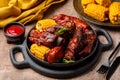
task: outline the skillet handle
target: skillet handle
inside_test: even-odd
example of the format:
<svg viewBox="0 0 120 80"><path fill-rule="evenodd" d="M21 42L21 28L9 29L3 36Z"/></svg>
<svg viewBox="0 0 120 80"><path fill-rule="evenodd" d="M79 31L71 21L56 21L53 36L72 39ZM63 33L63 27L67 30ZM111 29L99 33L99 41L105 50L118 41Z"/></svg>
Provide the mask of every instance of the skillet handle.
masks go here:
<svg viewBox="0 0 120 80"><path fill-rule="evenodd" d="M10 54L10 58L12 62L15 67L20 69L24 68L28 68L29 66L29 60L28 62L29 58L28 60L26 53L26 49L24 45L19 45L17 46L16 46L12 48L11 47ZM20 62L16 61L15 56L16 52L17 53L20 52L21 52L23 56L24 60Z"/></svg>
<svg viewBox="0 0 120 80"><path fill-rule="evenodd" d="M108 32L102 29L100 30L95 30L96 34L97 32L97 36L103 35L104 36L105 36L108 42L109 43L105 44L100 43L100 47L101 47L103 51L110 49L112 47L113 43L112 39Z"/></svg>

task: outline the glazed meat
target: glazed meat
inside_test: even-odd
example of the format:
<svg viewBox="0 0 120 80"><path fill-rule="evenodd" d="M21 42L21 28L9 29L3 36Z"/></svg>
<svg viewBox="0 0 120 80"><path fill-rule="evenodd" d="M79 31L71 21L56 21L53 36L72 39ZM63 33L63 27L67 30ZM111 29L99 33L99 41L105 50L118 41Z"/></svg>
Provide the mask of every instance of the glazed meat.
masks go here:
<svg viewBox="0 0 120 80"><path fill-rule="evenodd" d="M63 30L61 29L65 27L61 26L57 26L59 25L52 27L51 27L43 30L42 32L38 30L32 30L30 33L29 39L30 41L39 45L42 45L52 48L56 46L58 46L63 43L64 43L66 39L67 41L70 37L72 33L71 32L73 31L69 30ZM58 30L59 33L64 33L62 34L56 34L54 33Z"/></svg>
<svg viewBox="0 0 120 80"><path fill-rule="evenodd" d="M60 15L54 16L55 17L51 18L57 22L57 24L64 26L68 26L67 27L73 28L74 24L75 25L73 21L72 22L71 17L61 14Z"/></svg>
<svg viewBox="0 0 120 80"><path fill-rule="evenodd" d="M54 18L51 18L57 22L57 24L65 26L68 26L72 28L73 27L73 23L76 27L80 27L86 29L89 27L88 24L84 21L79 19L79 18L68 16L63 14L59 14L59 15L52 17Z"/></svg>
<svg viewBox="0 0 120 80"><path fill-rule="evenodd" d="M55 46L55 42L57 38L57 35L49 33L50 32L41 32L34 30L30 33L30 35L29 39L32 43L33 42L39 45L44 45L50 47L54 47Z"/></svg>
<svg viewBox="0 0 120 80"><path fill-rule="evenodd" d="M84 57L90 54L94 45L96 38L96 36L92 30L88 30L86 29L85 33L85 37L86 37L84 41L84 42L86 45L86 46L81 52L80 51L78 55Z"/></svg>
<svg viewBox="0 0 120 80"><path fill-rule="evenodd" d="M85 57L91 53L93 49L96 38L96 35L86 22L83 21L78 18L70 16L65 15L63 14L59 14L61 15L54 16L52 19L56 21L57 25L51 27L45 28L41 30L31 30L29 38L30 42L35 43L38 45L43 45L50 48L50 50L49 52L45 54L44 58L45 60L46 61L50 63L59 62L63 60L70 61L75 61Z"/></svg>
<svg viewBox="0 0 120 80"><path fill-rule="evenodd" d="M75 34L74 32L73 38L71 38L66 51L65 56L64 58L68 60L75 60L75 55L82 50L84 45L83 40L83 32L82 28L78 28L77 30L76 28Z"/></svg>
<svg viewBox="0 0 120 80"><path fill-rule="evenodd" d="M87 30L87 28L83 34L83 30L81 28L77 28L77 29L73 37L74 38L71 38L69 43L65 54L64 59L69 60L76 60L81 58L79 57L85 57L90 54L93 48L95 40L96 40L96 35L94 34L92 30Z"/></svg>
<svg viewBox="0 0 120 80"><path fill-rule="evenodd" d="M64 58L68 60L74 60L78 57L85 56L89 54L90 53L91 53L94 43L96 39L96 36L93 31L89 29L89 25L84 21L79 19L79 18L69 16L62 14L55 16L52 18L60 25L66 26L68 23L69 22L74 22L75 26L76 26L75 30L73 34L74 34L72 38L71 38L67 47L66 50ZM70 26L68 26L72 28L74 27Z"/></svg>
<svg viewBox="0 0 120 80"><path fill-rule="evenodd" d="M62 46L56 46L58 47L53 47L55 48L51 49L49 53L45 55L46 59L46 61L50 62L48 63L58 62L63 58L64 54L64 52Z"/></svg>

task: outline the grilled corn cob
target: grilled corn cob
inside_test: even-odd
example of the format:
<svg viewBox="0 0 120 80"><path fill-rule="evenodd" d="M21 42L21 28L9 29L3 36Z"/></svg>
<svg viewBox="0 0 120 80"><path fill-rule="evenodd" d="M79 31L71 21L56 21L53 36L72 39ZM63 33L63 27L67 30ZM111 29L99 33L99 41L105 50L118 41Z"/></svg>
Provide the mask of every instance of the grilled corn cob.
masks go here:
<svg viewBox="0 0 120 80"><path fill-rule="evenodd" d="M110 5L109 10L109 18L111 23L116 24L120 24L120 2L114 2Z"/></svg>
<svg viewBox="0 0 120 80"><path fill-rule="evenodd" d="M97 4L101 5L102 6L109 7L110 3L111 5L111 0L95 0Z"/></svg>
<svg viewBox="0 0 120 80"><path fill-rule="evenodd" d="M86 8L87 5L91 3L95 3L95 0L81 0L81 4L83 8Z"/></svg>
<svg viewBox="0 0 120 80"><path fill-rule="evenodd" d="M44 60L44 55L49 52L50 49L47 47L42 45L38 46L37 44L32 44L30 48L31 53L34 55L38 58L42 60Z"/></svg>
<svg viewBox="0 0 120 80"><path fill-rule="evenodd" d="M106 16L108 13L108 8L104 7L103 6L91 3L92 4L88 4L86 8L84 9L84 13L85 13L89 16L96 19L101 21L105 21L108 20L107 16Z"/></svg>
<svg viewBox="0 0 120 80"><path fill-rule="evenodd" d="M36 29L38 30L50 27L57 25L57 23L52 19L42 19L44 20L39 20L36 24Z"/></svg>

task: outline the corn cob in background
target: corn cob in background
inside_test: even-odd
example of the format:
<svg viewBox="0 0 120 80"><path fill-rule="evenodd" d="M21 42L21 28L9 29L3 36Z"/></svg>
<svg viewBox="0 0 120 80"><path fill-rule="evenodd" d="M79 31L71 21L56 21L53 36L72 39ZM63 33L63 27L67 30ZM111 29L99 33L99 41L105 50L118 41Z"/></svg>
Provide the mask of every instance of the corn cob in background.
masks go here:
<svg viewBox="0 0 120 80"><path fill-rule="evenodd" d="M37 44L32 44L30 48L31 53L37 57L38 58L42 60L44 60L44 55L48 53L50 50L48 47L42 45L38 46Z"/></svg>
<svg viewBox="0 0 120 80"><path fill-rule="evenodd" d="M95 3L95 0L81 0L82 7L85 8L86 8L87 5L91 3Z"/></svg>
<svg viewBox="0 0 120 80"><path fill-rule="evenodd" d="M109 7L111 3L111 0L95 0L96 3L100 5L105 7Z"/></svg>
<svg viewBox="0 0 120 80"><path fill-rule="evenodd" d="M114 2L110 5L109 10L109 18L111 23L116 24L120 24L120 2Z"/></svg>
<svg viewBox="0 0 120 80"><path fill-rule="evenodd" d="M108 8L105 7L100 5L94 4L90 3L92 4L88 4L86 8L84 9L84 13L85 13L89 16L96 19L101 21L105 21L108 20L107 16L105 15L108 15Z"/></svg>

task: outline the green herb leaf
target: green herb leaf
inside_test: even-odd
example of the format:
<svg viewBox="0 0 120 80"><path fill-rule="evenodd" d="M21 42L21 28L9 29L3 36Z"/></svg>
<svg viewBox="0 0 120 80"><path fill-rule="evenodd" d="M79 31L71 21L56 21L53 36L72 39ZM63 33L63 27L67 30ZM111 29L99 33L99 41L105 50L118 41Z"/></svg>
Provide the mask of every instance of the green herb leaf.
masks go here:
<svg viewBox="0 0 120 80"><path fill-rule="evenodd" d="M67 27L63 27L61 28L56 31L55 30L55 34L60 34L60 35L64 34L64 32L69 30L71 29Z"/></svg>
<svg viewBox="0 0 120 80"><path fill-rule="evenodd" d="M63 62L66 63L72 63L76 61L72 60L63 59Z"/></svg>

